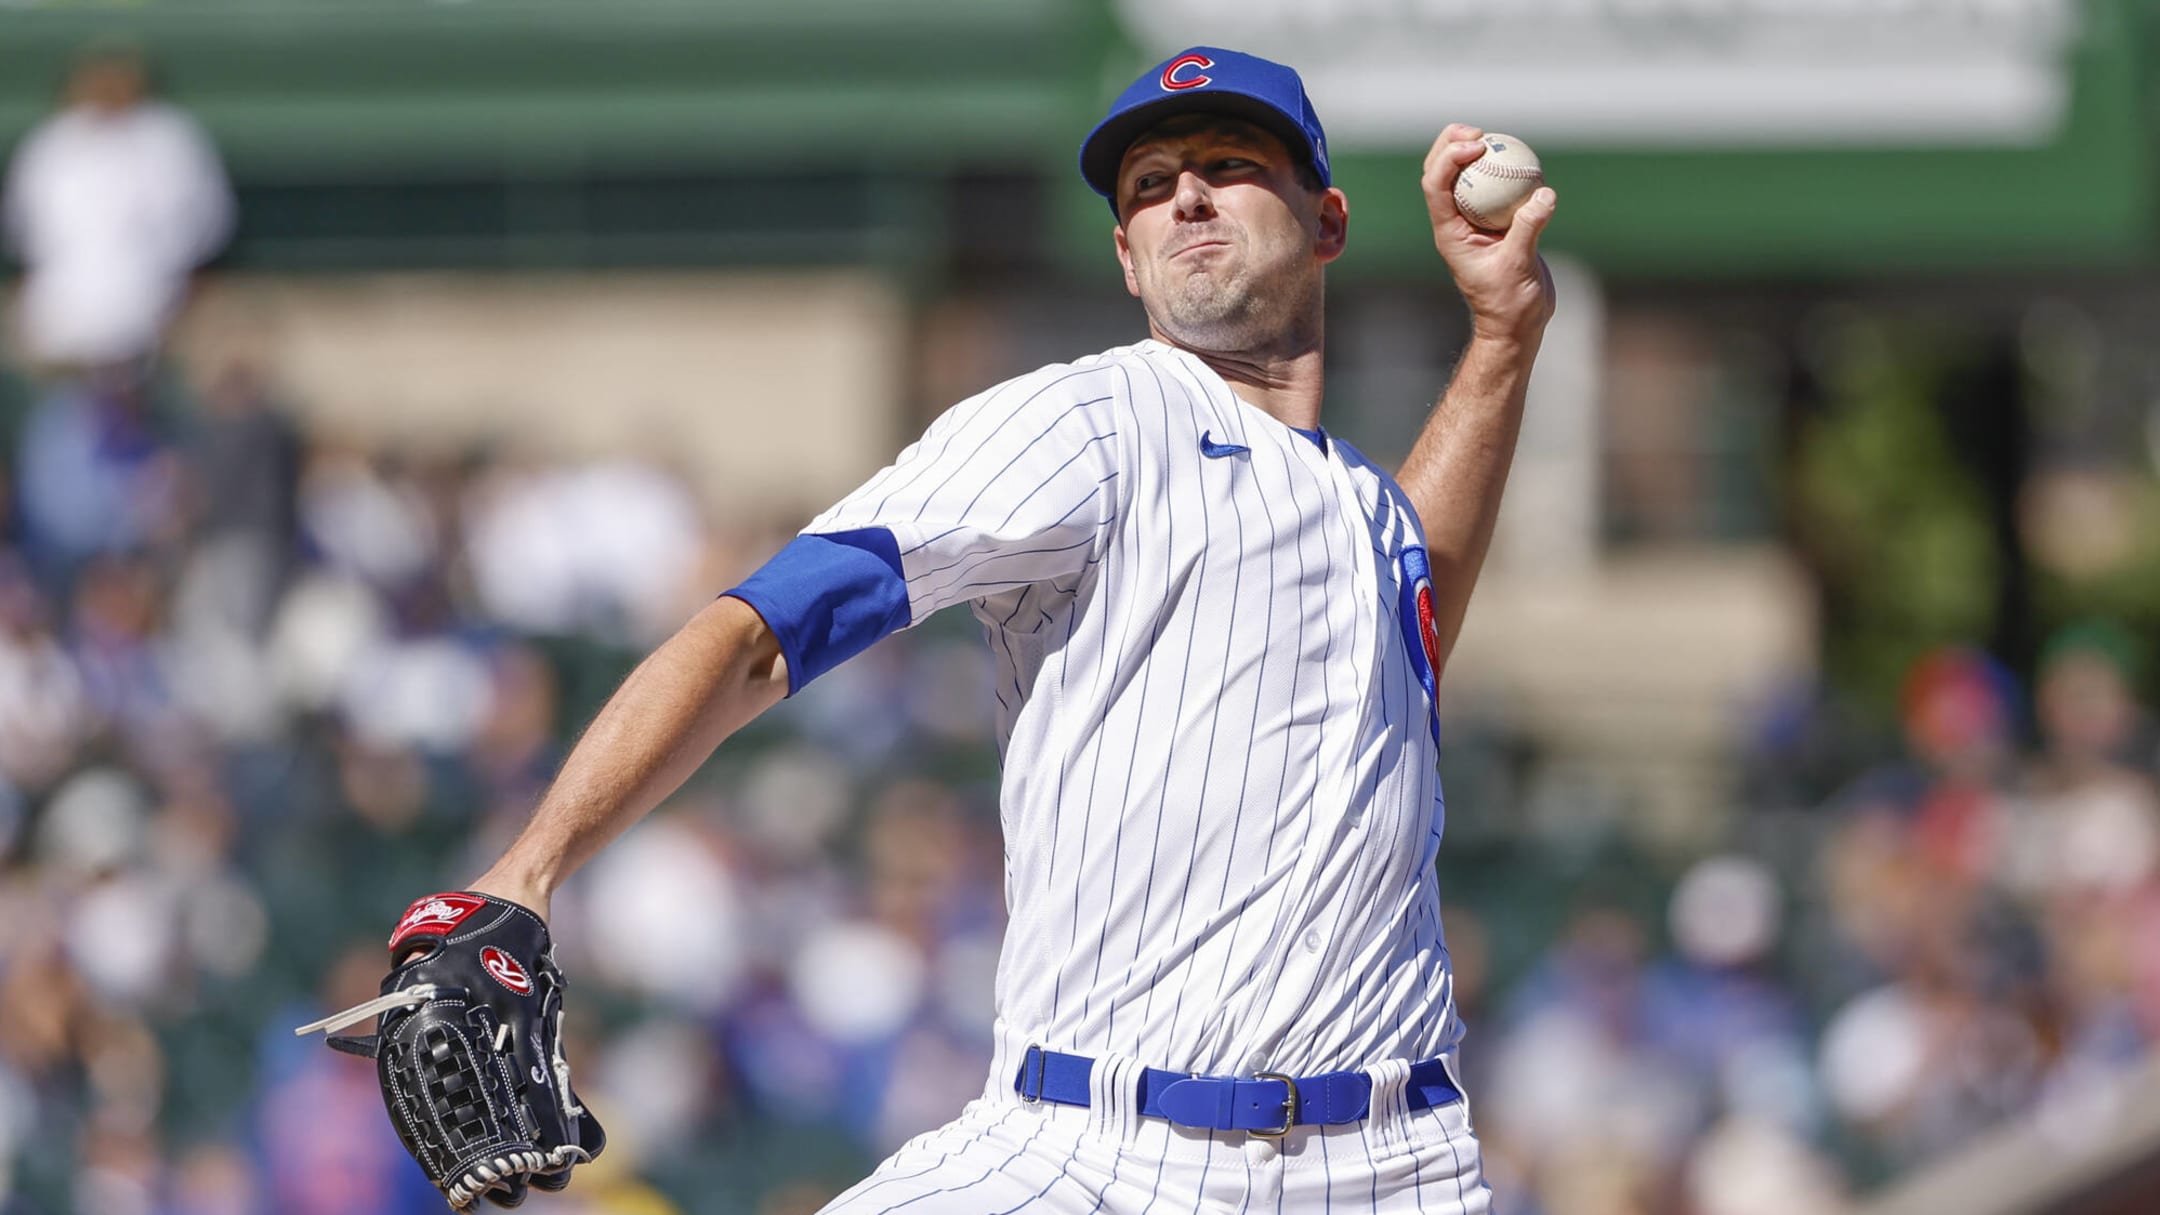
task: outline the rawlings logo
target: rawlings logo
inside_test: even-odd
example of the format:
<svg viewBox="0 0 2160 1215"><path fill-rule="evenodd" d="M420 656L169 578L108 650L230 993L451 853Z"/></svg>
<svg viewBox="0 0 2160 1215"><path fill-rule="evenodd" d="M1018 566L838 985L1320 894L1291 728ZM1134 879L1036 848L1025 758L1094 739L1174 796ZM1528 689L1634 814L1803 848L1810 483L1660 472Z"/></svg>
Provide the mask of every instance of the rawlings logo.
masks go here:
<svg viewBox="0 0 2160 1215"><path fill-rule="evenodd" d="M458 893L444 893L416 901L407 911L394 930L389 945L394 950L411 937L422 934L435 935L447 934L472 913L485 905L485 900L477 896Z"/></svg>
<svg viewBox="0 0 2160 1215"><path fill-rule="evenodd" d="M489 975L515 994L528 995L533 992L533 981L524 968L513 958L501 949L491 946L484 949L481 954L482 965Z"/></svg>
<svg viewBox="0 0 2160 1215"><path fill-rule="evenodd" d="M1204 71L1215 66L1214 61L1206 56L1198 54L1187 54L1174 60L1165 67L1160 78L1160 87L1167 92L1207 86L1212 83L1212 77L1196 73L1181 79L1178 74L1186 68L1196 68Z"/></svg>

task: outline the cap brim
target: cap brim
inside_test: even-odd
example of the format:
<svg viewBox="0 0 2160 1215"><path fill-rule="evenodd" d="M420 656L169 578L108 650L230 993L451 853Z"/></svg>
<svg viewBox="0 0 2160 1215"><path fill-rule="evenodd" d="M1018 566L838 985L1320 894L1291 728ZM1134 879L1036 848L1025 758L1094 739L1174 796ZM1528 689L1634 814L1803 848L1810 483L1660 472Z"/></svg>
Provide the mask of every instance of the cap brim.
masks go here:
<svg viewBox="0 0 2160 1215"><path fill-rule="evenodd" d="M1081 149L1080 168L1087 185L1116 205L1117 179L1124 155L1134 140L1156 124L1186 111L1220 113L1252 122L1276 135L1303 164L1312 163L1312 150L1308 135L1271 103L1243 93L1221 88L1166 96L1109 117L1089 134Z"/></svg>

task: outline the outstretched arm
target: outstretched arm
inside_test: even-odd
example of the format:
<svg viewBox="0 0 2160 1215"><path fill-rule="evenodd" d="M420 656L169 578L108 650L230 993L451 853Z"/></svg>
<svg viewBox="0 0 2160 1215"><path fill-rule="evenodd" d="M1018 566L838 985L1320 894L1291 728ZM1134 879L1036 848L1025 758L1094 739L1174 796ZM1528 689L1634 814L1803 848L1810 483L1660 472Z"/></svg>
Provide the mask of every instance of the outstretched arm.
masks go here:
<svg viewBox="0 0 2160 1215"><path fill-rule="evenodd" d="M1480 129L1456 123L1446 128L1427 155L1422 180L1437 246L1471 312L1471 336L1448 387L1422 429L1397 476L1423 523L1430 560L1442 665L1452 649L1489 544L1519 432L1531 369L1555 303L1551 278L1537 250L1538 237L1554 214L1558 197L1543 186L1520 208L1506 234L1482 232L1460 214L1453 197L1460 169L1484 153Z"/></svg>
<svg viewBox="0 0 2160 1215"><path fill-rule="evenodd" d="M525 905L545 917L556 885L680 786L724 739L787 695L788 677L779 641L757 612L740 599L724 597L714 601L639 664L609 700L576 745L523 832L497 862L468 888Z"/></svg>

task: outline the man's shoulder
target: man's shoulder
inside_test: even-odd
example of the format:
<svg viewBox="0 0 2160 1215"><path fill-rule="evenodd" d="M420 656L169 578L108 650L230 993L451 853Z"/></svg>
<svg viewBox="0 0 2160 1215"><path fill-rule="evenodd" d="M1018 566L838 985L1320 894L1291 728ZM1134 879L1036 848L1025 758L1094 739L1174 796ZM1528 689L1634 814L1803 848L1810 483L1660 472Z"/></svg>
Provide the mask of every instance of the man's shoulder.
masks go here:
<svg viewBox="0 0 2160 1215"><path fill-rule="evenodd" d="M1333 445L1344 465L1355 471L1376 475L1384 479L1392 480L1388 473L1368 457L1355 445L1331 431L1327 434L1329 442Z"/></svg>
<svg viewBox="0 0 2160 1215"><path fill-rule="evenodd" d="M80 125L69 112L64 111L47 116L25 131L12 153L12 159L18 164L28 162L36 158L50 155L53 148L65 146L70 137L70 133Z"/></svg>
<svg viewBox="0 0 2160 1215"><path fill-rule="evenodd" d="M1362 479L1376 486L1376 495L1381 505L1379 518L1384 521L1400 512L1403 517L1417 518L1414 504L1389 470L1377 463L1352 444L1344 441L1331 432L1329 438L1344 466L1354 478Z"/></svg>
<svg viewBox="0 0 2160 1215"><path fill-rule="evenodd" d="M128 122L136 131L148 133L156 137L193 139L206 137L204 128L192 114L176 105L152 99L138 103L128 113Z"/></svg>
<svg viewBox="0 0 2160 1215"><path fill-rule="evenodd" d="M1172 357L1166 348L1150 340L1083 355L1068 362L1051 363L995 384L978 395L978 399L1003 401L1018 405L1024 402L1069 406L1128 397L1135 376L1161 375L1166 358Z"/></svg>
<svg viewBox="0 0 2160 1215"><path fill-rule="evenodd" d="M102 120L72 108L59 110L37 123L25 133L14 153L19 158L40 155L56 155L105 147L121 149L140 148L146 141L172 145L205 143L208 138L199 122L179 107L152 100L137 104L123 117Z"/></svg>
<svg viewBox="0 0 2160 1215"><path fill-rule="evenodd" d="M1145 360L1145 352L1136 346L1116 346L1064 363L1049 363L987 387L961 404L961 413L968 413L967 405L1000 413L1062 413L1083 406L1116 404L1131 395L1133 374Z"/></svg>

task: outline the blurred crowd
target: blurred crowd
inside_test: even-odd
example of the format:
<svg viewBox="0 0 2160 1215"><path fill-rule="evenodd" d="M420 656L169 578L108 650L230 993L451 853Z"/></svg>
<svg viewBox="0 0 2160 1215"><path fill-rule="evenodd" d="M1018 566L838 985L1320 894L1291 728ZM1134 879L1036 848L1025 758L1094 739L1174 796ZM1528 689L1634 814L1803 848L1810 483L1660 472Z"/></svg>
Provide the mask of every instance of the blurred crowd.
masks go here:
<svg viewBox="0 0 2160 1215"><path fill-rule="evenodd" d="M2156 798L2152 722L2133 694L2146 660L2132 636L2099 622L2066 629L2045 649L2030 697L2001 665L1978 651L1947 647L1914 663L1900 697L1901 754L1872 764L1855 762L1871 746L1827 698L1807 693L1764 712L1751 745L1728 850L1696 860L1658 894L1662 923L1628 897L1582 896L1554 938L1505 991L1469 986L1472 1073L1484 1079L1478 1111L1504 1211L1514 1215L1799 1215L1846 1210L1872 1186L1966 1147L2015 1118L2037 1126L2067 1152L2093 1144L2115 1121L2160 1029L2160 798ZM1464 907L1448 920L1457 958L1475 958L1496 908Z"/></svg>
<svg viewBox="0 0 2160 1215"><path fill-rule="evenodd" d="M23 393L10 421L0 591L0 1211L10 1215L400 1215L439 1207L388 1132L369 1067L292 1037L290 1027L374 994L386 928L410 899L469 879L522 822L583 718L645 648L782 541L786 527L720 529L692 487L647 463L388 451L303 431L245 365L200 376L66 378ZM1796 695L1760 715L1726 846L1700 857L1607 857L1586 881L1526 831L1496 858L1489 844L1532 794L1464 779L1450 798L1470 840L1441 854L1478 1117L1503 1215L1816 1215L2015 1116L2034 1116L2075 1138L2105 1118L2160 1022L2160 820L2137 640L2097 623L2067 631L2048 648L2030 694L1985 654L1947 649L1917 662L1904 690L1901 746L1855 735L1825 696ZM555 926L576 991L572 1051L582 1086L613 1132L610 1153L554 1211L797 1211L816 1204L906 1137L951 1115L982 1084L1002 902L986 652L957 616L887 642L752 726L670 807L606 852L559 897ZM1455 721L1448 766L1504 748L1505 723Z"/></svg>

